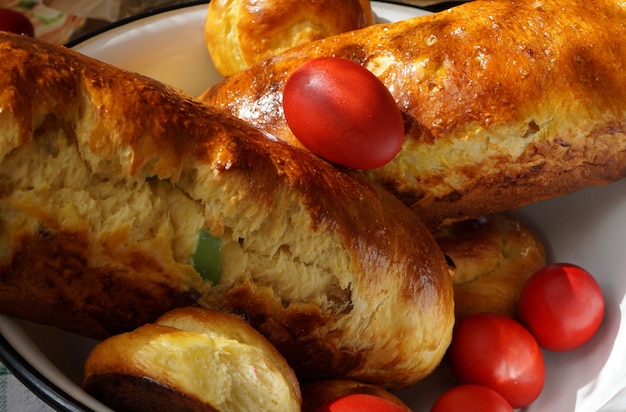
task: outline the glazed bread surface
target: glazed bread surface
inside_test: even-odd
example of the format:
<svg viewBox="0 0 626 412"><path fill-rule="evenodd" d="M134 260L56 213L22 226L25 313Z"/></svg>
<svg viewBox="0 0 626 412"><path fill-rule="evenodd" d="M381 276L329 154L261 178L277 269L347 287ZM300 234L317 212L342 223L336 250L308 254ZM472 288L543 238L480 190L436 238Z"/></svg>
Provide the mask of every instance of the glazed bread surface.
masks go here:
<svg viewBox="0 0 626 412"><path fill-rule="evenodd" d="M305 383L301 386L302 398L302 412L318 412L323 405L335 399L352 394L364 394L371 395L385 399L393 404L397 405L398 409L407 412L411 412L411 409L396 396L390 392L379 386L347 379L328 379L326 380L318 380Z"/></svg>
<svg viewBox="0 0 626 412"><path fill-rule="evenodd" d="M204 28L204 36L207 47L217 70L222 76L227 76L295 46L341 33L362 28L373 23L374 18L369 0L260 0L214 0L209 3Z"/></svg>
<svg viewBox="0 0 626 412"><path fill-rule="evenodd" d="M235 315L198 308L187 307L167 312L153 323L144 325L132 331L110 337L97 345L89 355L85 363L84 384L85 390L116 411L175 411L187 410L231 412L246 411L300 411L301 399L299 384L294 373L280 353L259 333Z"/></svg>
<svg viewBox="0 0 626 412"><path fill-rule="evenodd" d="M171 308L194 305L241 314L282 353L301 377L351 377L395 387L408 385L429 374L439 363L450 341L454 319L452 285L443 254L421 220L393 196L370 183L362 174L334 168L306 151L272 139L242 121L153 80L109 66L66 49L5 33L0 36L0 207L0 311L100 339L142 326ZM192 259L204 231L220 241L221 278L213 282L201 278Z"/></svg>
<svg viewBox="0 0 626 412"><path fill-rule="evenodd" d="M451 224L435 232L435 238L446 255L454 262L455 268L453 279L456 321L472 314L485 312L500 313L514 318L517 313L517 305L521 290L528 279L532 275L546 264L546 252L544 244L537 233L527 224L514 215L507 213L500 213Z"/></svg>
<svg viewBox="0 0 626 412"><path fill-rule="evenodd" d="M300 46L228 78L206 91L201 98L209 104L223 108L263 130L293 144L298 144L285 121L281 105L283 85L292 71L305 61L319 56L335 56L358 62L378 76L394 96L404 116L406 135L402 151L392 162L367 174L372 180L385 186L420 215L430 228L436 228L449 222L516 208L535 201L568 193L589 185L600 185L623 177L626 172L626 78L623 74L626 60L626 43L617 39L626 38L626 6L615 0L533 0L493 1L477 0L431 15L393 23L372 26Z"/></svg>

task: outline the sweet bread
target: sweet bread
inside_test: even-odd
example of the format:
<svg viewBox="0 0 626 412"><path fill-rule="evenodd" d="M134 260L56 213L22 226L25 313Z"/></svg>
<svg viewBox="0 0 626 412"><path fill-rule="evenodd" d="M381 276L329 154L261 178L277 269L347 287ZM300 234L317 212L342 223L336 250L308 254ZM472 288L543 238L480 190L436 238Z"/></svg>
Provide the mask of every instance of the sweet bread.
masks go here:
<svg viewBox="0 0 626 412"><path fill-rule="evenodd" d="M515 317L520 293L527 279L546 264L546 252L542 240L528 225L512 214L499 213L452 224L435 232L435 236L439 245L456 266L453 282L455 305L455 314L457 320L474 313L493 312Z"/></svg>
<svg viewBox="0 0 626 412"><path fill-rule="evenodd" d="M343 396L354 394L365 394L383 398L399 407L407 412L411 412L411 409L395 395L379 386L346 379L329 379L309 382L302 384L301 388L302 396L302 412L318 412L320 407L328 402Z"/></svg>
<svg viewBox="0 0 626 412"><path fill-rule="evenodd" d="M429 227L434 229L450 222L517 208L532 202L619 179L626 174L626 78L620 69L626 59L626 43L615 40L626 38L626 6L614 0L585 1L535 0L492 1L477 0L434 14L388 24L375 25L299 46L256 66L236 74L207 90L200 98L208 104L222 108L280 139L297 144L285 121L281 106L283 84L293 70L307 60L322 56L334 56L356 61L377 75L394 96L404 116L406 135L403 148L397 157L387 165L368 172L368 177L387 188L419 214Z"/></svg>
<svg viewBox="0 0 626 412"><path fill-rule="evenodd" d="M194 304L242 315L274 344L301 376L346 376L393 386L405 386L428 374L437 365L449 344L454 316L452 286L444 256L428 230L408 208L359 174L333 168L308 152L269 138L244 122L151 79L118 69L69 50L18 36L0 34L0 228L0 311L100 339L139 327L172 308ZM196 252L217 241L215 262L195 258ZM216 278L203 278L204 266L221 267Z"/></svg>
<svg viewBox="0 0 626 412"><path fill-rule="evenodd" d="M362 28L373 23L373 14L369 0L315 0L266 0L262 1L240 0L214 0L209 3L204 28L204 36L207 47L217 71L223 76L227 76L268 58L278 53L300 44L348 31Z"/></svg>
<svg viewBox="0 0 626 412"><path fill-rule="evenodd" d="M168 312L154 323L144 325L133 331L113 336L96 345L86 359L83 385L86 391L115 411L223 411L272 411L299 412L301 408L301 396L299 384L294 373L285 360L265 338L235 315L198 308L181 308Z"/></svg>
<svg viewBox="0 0 626 412"><path fill-rule="evenodd" d="M430 373L440 361L450 341L453 322L453 291L446 259L429 231L405 205L357 172L337 169L299 148L269 138L246 123L152 79L93 60L67 49L9 34L0 35L0 311L100 339L137 328L174 307L196 305L242 315L280 351L300 377L348 377L395 387L409 385Z"/></svg>

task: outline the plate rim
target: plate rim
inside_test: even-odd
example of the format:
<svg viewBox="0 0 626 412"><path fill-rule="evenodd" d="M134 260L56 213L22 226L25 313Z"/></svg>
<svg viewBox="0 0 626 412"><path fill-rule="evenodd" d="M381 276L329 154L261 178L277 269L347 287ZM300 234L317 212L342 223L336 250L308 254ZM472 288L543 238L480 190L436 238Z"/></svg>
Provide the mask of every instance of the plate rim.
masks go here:
<svg viewBox="0 0 626 412"><path fill-rule="evenodd" d="M47 378L26 359L24 358L6 338L2 332L0 332L0 361L4 367L24 385L28 389L49 406L56 410L67 412L80 412L91 411L92 409L88 407Z"/></svg>
<svg viewBox="0 0 626 412"><path fill-rule="evenodd" d="M136 21L145 19L149 17L181 9L189 8L200 5L205 5L211 2L209 0L195 0L193 1L185 2L169 6L157 8L147 11L112 22L75 38L64 44L65 47L70 48L75 47L84 42L104 33Z"/></svg>

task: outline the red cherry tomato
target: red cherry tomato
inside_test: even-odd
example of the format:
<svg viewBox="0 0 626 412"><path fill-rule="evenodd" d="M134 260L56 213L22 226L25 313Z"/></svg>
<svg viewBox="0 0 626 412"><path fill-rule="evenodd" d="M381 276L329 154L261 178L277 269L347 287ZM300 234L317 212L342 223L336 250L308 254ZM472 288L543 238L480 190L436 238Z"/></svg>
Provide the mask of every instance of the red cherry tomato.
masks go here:
<svg viewBox="0 0 626 412"><path fill-rule="evenodd" d="M436 401L431 408L431 412L456 412L460 411L467 412L513 412L513 410L505 398L493 390L484 386L467 384L453 387L442 394Z"/></svg>
<svg viewBox="0 0 626 412"><path fill-rule="evenodd" d="M518 315L520 320L535 337L540 346L553 351L568 351L579 347L591 339L599 329L604 316L605 304L601 288L591 274L582 268L575 265L563 263L555 263L541 269L530 278L522 289L518 305Z"/></svg>
<svg viewBox="0 0 626 412"><path fill-rule="evenodd" d="M30 20L23 14L11 9L0 8L0 30L20 34L24 34L34 38L34 28Z"/></svg>
<svg viewBox="0 0 626 412"><path fill-rule="evenodd" d="M543 387L545 379L545 366L543 356L539 346L533 336L519 323L510 317L498 314L481 313L469 316L459 321L455 328L451 345L449 350L451 364L454 372L462 383L482 385L491 388L504 397L513 408L525 407L538 397Z"/></svg>
<svg viewBox="0 0 626 412"><path fill-rule="evenodd" d="M316 412L406 412L406 409L396 404L377 396L368 394L350 394L334 399L318 408Z"/></svg>
<svg viewBox="0 0 626 412"><path fill-rule="evenodd" d="M371 169L382 166L392 160L400 150L404 139L404 126L401 112L391 93L376 76L358 64L344 59L328 57L309 60L296 69L288 78L283 91L283 106L285 117L289 126L296 137L303 145L314 153L332 163L356 169Z"/></svg>

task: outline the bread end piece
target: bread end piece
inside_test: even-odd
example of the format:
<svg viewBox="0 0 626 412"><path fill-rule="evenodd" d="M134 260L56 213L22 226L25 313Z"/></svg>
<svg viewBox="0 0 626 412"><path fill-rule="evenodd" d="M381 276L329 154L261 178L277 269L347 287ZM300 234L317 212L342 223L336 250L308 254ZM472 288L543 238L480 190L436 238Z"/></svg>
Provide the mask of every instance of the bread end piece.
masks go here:
<svg viewBox="0 0 626 412"><path fill-rule="evenodd" d="M265 338L235 315L198 308L183 308L167 313L155 323L142 326L134 331L111 337L97 345L86 360L84 386L90 394L116 410L149 411L159 410L174 411L255 411L260 410L299 411L301 402L300 388L294 373L287 364L285 360Z"/></svg>
<svg viewBox="0 0 626 412"><path fill-rule="evenodd" d="M326 403L343 396L354 394L364 394L376 396L385 399L403 409L407 412L411 412L411 410L403 401L393 394L382 387L365 383L347 379L331 379L327 380L320 380L303 383L301 388L303 399L302 408L302 412L317 412L320 407Z"/></svg>
<svg viewBox="0 0 626 412"><path fill-rule="evenodd" d="M471 314L485 312L493 312L515 317L520 293L527 279L546 264L546 252L542 241L532 228L514 215L507 213L500 213L453 224L436 232L435 236L441 248L452 260L456 266L453 282L456 320L461 319Z"/></svg>

